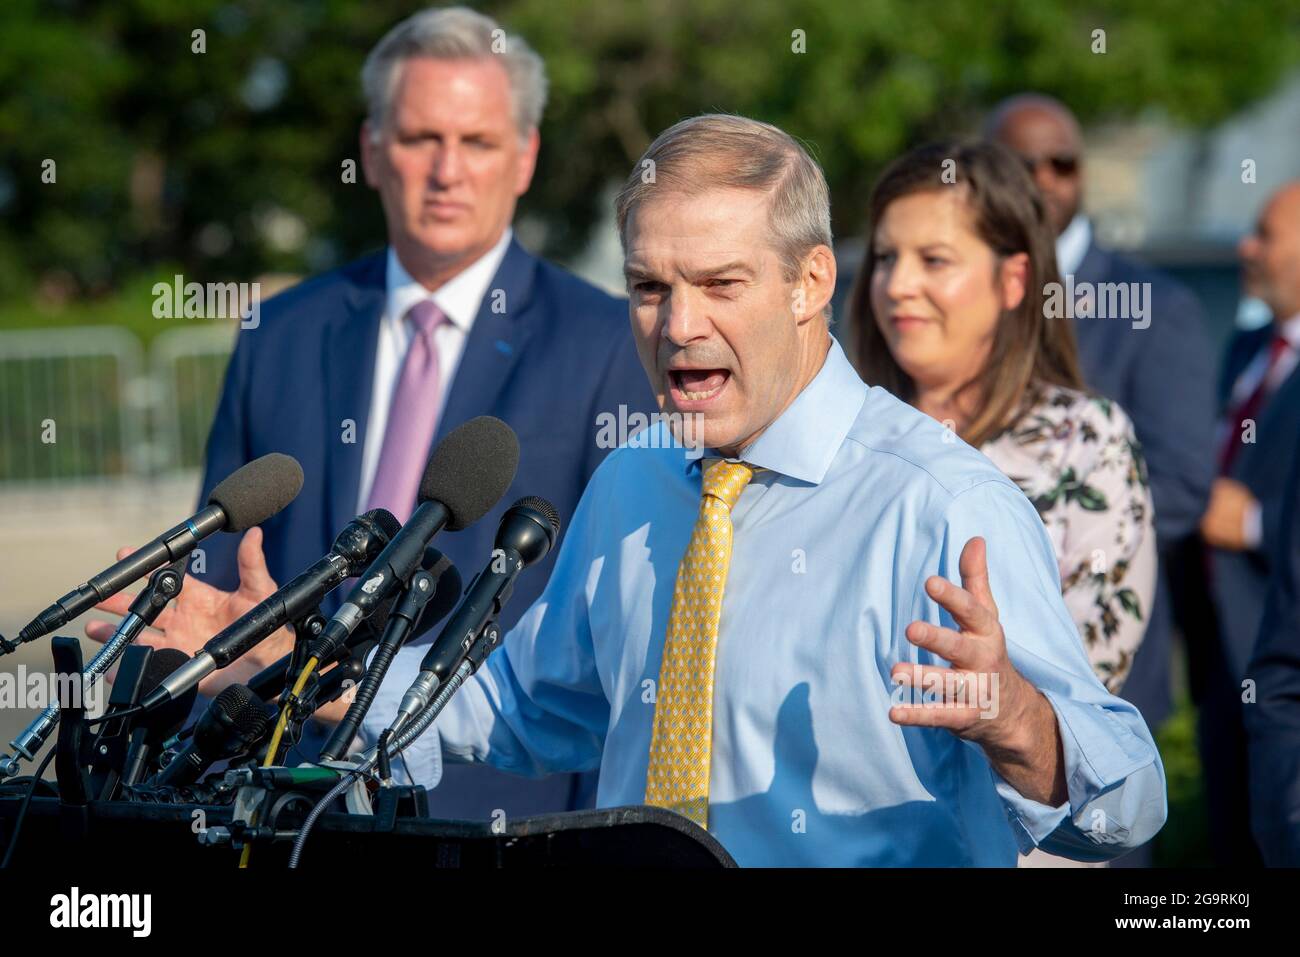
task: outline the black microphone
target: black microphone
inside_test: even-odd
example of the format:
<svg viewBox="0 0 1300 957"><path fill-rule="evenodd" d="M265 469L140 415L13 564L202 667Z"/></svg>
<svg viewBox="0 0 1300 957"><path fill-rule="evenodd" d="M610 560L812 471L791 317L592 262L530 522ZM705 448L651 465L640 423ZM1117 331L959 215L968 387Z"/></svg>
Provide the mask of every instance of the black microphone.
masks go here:
<svg viewBox="0 0 1300 957"><path fill-rule="evenodd" d="M498 528L491 560L472 582L464 600L435 640L422 661L420 673L402 699L397 716L391 727L395 730L423 709L435 689L455 670L487 623L498 614L512 593L514 581L524 568L537 563L546 556L559 536L560 524L558 513L544 498L530 496L516 502L504 514Z"/></svg>
<svg viewBox="0 0 1300 957"><path fill-rule="evenodd" d="M130 645L123 654L109 700L109 706L100 723L91 750L93 792L102 800L112 799L120 785L133 785L141 778L147 761L160 750L162 743L180 730L190 713L197 695L197 687L153 712L143 713L136 706L141 695L149 692L177 668L189 660L187 655L175 648L154 649L146 645Z"/></svg>
<svg viewBox="0 0 1300 957"><path fill-rule="evenodd" d="M142 706L146 710L156 707L197 685L207 675L228 665L280 628L314 609L328 592L347 579L361 573L392 540L401 526L388 510L374 509L351 521L336 538L330 550L325 556L208 641L187 663L170 675L143 699Z"/></svg>
<svg viewBox="0 0 1300 957"><path fill-rule="evenodd" d="M182 523L172 528L53 603L23 628L15 642L0 641L0 655L14 650L17 646L48 634L144 576L190 553L200 541L217 531L241 532L260 524L280 511L296 497L303 484L303 472L298 462L289 455L271 453L246 464L230 475L213 489L207 506Z"/></svg>
<svg viewBox="0 0 1300 957"><path fill-rule="evenodd" d="M161 750L162 745L182 729L191 712L198 693L197 686L152 711L138 714L133 718L134 726L121 771L121 785L128 786L136 784L143 776L148 761ZM141 693L148 693L188 660L180 649L164 648L154 652L149 661L140 686Z"/></svg>
<svg viewBox="0 0 1300 957"><path fill-rule="evenodd" d="M312 703L314 711L334 701L360 682L365 673L365 666L361 657L353 655L344 659L328 671L321 675Z"/></svg>
<svg viewBox="0 0 1300 957"><path fill-rule="evenodd" d="M490 416L476 417L458 427L445 437L429 458L419 491L419 507L354 587L343 605L308 648L308 657L326 662L337 654L363 619L369 616L379 603L397 593L415 570L429 541L444 527L456 532L474 523L499 501L514 480L519 458L518 438L507 424Z"/></svg>
<svg viewBox="0 0 1300 957"><path fill-rule="evenodd" d="M399 600L383 609L386 619L374 657L356 691L356 696L318 756L321 761L332 760L345 752L350 745L378 690L396 653L409 638L424 633L451 611L461 594L462 585L459 573L452 562L431 546L427 550L421 570L416 572ZM372 624L379 617L378 612L364 623L363 628Z"/></svg>
<svg viewBox="0 0 1300 957"><path fill-rule="evenodd" d="M152 624L174 597L179 594L185 581L184 570L186 560L184 556L162 567L152 573L148 584L134 599L111 639L105 642L81 674L82 683L96 683L113 665L144 628ZM15 774L22 760L32 760L60 721L59 708L50 704L11 742L16 753L0 762L0 777Z"/></svg>
<svg viewBox="0 0 1300 957"><path fill-rule="evenodd" d="M410 629L406 641L412 641L426 634L439 622L454 610L463 593L462 577L453 562L431 546L421 567L429 573L435 587L434 595L423 608L418 619ZM386 631L387 621L379 624L374 639L379 640Z"/></svg>
<svg viewBox="0 0 1300 957"><path fill-rule="evenodd" d="M195 783L207 768L218 761L238 758L250 754L270 731L273 721L263 702L244 686L236 684L229 686L219 693L196 723L192 737L185 747L157 774L147 783L154 787L181 786Z"/></svg>
<svg viewBox="0 0 1300 957"><path fill-rule="evenodd" d="M253 693L269 703L273 701L292 685L298 674L288 671L296 658L301 658L296 648L264 668L248 681L247 685ZM379 639L396 597L396 595L380 605L371 616L362 623L350 639L348 646L337 654L334 660L342 659L356 648L368 648ZM333 662L320 662L321 669Z"/></svg>
<svg viewBox="0 0 1300 957"><path fill-rule="evenodd" d="M434 598L426 605L411 632L412 637L423 635L451 612L459 599L462 589L461 577L454 564L433 546L428 546L421 567L427 571L438 585ZM350 654L364 657L384 635L397 600L401 597L400 593L391 596L379 605L349 638L345 647L334 658ZM296 676L287 674L294 655L291 651L264 669L248 681L248 687L263 700L270 701L280 695ZM320 666L325 667L330 661L321 661Z"/></svg>

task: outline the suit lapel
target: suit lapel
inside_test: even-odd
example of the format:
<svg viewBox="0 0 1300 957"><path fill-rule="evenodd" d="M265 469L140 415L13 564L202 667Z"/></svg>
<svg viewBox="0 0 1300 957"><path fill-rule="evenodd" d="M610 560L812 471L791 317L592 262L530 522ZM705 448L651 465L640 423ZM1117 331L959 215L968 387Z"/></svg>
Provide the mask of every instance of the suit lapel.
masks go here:
<svg viewBox="0 0 1300 957"><path fill-rule="evenodd" d="M1287 374L1287 376L1268 398L1260 422L1261 430L1275 422L1275 427L1270 433L1277 432L1294 417L1296 408L1300 407L1300 363Z"/></svg>
<svg viewBox="0 0 1300 957"><path fill-rule="evenodd" d="M1073 322L1082 366L1086 368L1100 368L1106 348L1105 335L1106 323L1076 317ZM1084 283L1092 283L1095 292L1096 285L1105 282L1110 269L1110 257L1094 243L1090 242L1084 257L1074 275L1075 288Z"/></svg>
<svg viewBox="0 0 1300 957"><path fill-rule="evenodd" d="M1227 360L1224 364L1224 372L1220 385L1220 397L1221 414L1225 413L1232 403L1232 393L1237 380L1261 351L1267 347L1274 334L1273 324L1268 325L1239 334L1229 344Z"/></svg>
<svg viewBox="0 0 1300 957"><path fill-rule="evenodd" d="M434 441L435 445L452 429L475 416L492 413L499 395L509 379L532 332L532 300L537 261L512 238L505 255L485 295L467 340L448 393Z"/></svg>
<svg viewBox="0 0 1300 957"><path fill-rule="evenodd" d="M1256 438L1254 442L1246 444L1234 461L1231 473L1233 477L1240 478L1266 471L1270 466L1284 467L1286 462L1275 454L1275 439L1279 436L1295 435L1294 409L1300 406L1300 365L1297 365L1267 398L1256 423ZM1270 325L1247 334L1243 339L1242 356L1237 363L1238 368L1233 380L1242 373L1252 360L1272 339L1275 329Z"/></svg>
<svg viewBox="0 0 1300 957"><path fill-rule="evenodd" d="M1090 242L1083 258L1075 274L1075 281L1076 285L1083 282L1095 283L1104 282L1110 269L1110 258L1107 253L1099 248L1094 242Z"/></svg>
<svg viewBox="0 0 1300 957"><path fill-rule="evenodd" d="M355 516L377 350L379 326L386 300L386 254L380 253L362 261L352 276L342 304L326 324L323 347L328 417L325 424L326 518L331 538ZM345 430L345 420L353 423L351 430Z"/></svg>

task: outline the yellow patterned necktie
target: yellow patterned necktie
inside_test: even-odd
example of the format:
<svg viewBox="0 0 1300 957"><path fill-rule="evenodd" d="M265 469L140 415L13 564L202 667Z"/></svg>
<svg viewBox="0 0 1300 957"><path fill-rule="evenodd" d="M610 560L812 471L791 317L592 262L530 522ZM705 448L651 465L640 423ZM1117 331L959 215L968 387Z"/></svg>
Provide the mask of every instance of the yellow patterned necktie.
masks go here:
<svg viewBox="0 0 1300 957"><path fill-rule="evenodd" d="M728 572L732 543L731 510L755 471L750 465L717 460L705 469L699 515L678 571L660 671L648 765L645 804L673 809L707 829L715 655L722 598Z"/></svg>

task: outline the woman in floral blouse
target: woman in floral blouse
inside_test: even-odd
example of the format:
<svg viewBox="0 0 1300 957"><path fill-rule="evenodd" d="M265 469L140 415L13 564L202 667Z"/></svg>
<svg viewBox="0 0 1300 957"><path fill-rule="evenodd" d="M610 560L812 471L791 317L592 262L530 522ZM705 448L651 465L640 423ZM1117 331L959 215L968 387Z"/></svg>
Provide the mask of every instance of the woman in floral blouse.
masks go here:
<svg viewBox="0 0 1300 957"><path fill-rule="evenodd" d="M1057 553L1064 601L1078 627L1094 671L1112 693L1119 692L1143 636L1155 586L1156 558L1152 508L1145 465L1128 417L1114 402L1073 389L1055 386L1038 389L1026 416L979 447L1036 504Z"/></svg>
<svg viewBox="0 0 1300 957"><path fill-rule="evenodd" d="M887 388L936 419L988 456L1035 504L1056 550L1064 598L1096 674L1111 692L1119 692L1143 636L1154 593L1156 565L1152 507L1145 465L1129 419L1118 405L1088 393L1079 370L1070 315L1057 313L1061 297L1052 236L1038 194L1021 161L991 142L925 146L893 161L874 188L870 206L867 250L849 306L847 344L865 381Z"/></svg>

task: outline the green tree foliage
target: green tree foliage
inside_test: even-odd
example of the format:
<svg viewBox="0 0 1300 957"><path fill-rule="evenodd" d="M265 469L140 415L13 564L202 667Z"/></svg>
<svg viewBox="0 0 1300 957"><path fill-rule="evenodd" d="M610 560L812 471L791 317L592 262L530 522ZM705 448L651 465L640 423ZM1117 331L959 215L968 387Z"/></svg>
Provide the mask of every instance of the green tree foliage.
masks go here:
<svg viewBox="0 0 1300 957"><path fill-rule="evenodd" d="M922 138L975 131L987 106L1008 94L1029 88L1061 96L1086 120L1159 111L1191 126L1220 121L1271 90L1300 57L1300 7L1292 0L1144 0L1139 5L1120 0L868 0L619 0L505 0L477 5L529 39L547 60L552 84L540 169L521 211L546 225L544 251L561 256L580 248L600 214L606 186L621 179L654 134L681 117L710 110L742 113L775 122L810 143L829 174L838 235L857 232L872 176L888 158ZM267 270L314 270L345 260L384 241L380 207L358 171L356 184L343 182L342 163L358 158L357 129L363 113L357 73L367 51L386 29L416 8L409 0L115 0L6 0L0 7L0 299L27 298L37 282L81 295L112 291L141 271L176 262L197 276L236 278ZM56 183L42 183L42 162L56 162ZM194 52L196 30L204 30L205 53Z"/></svg>

